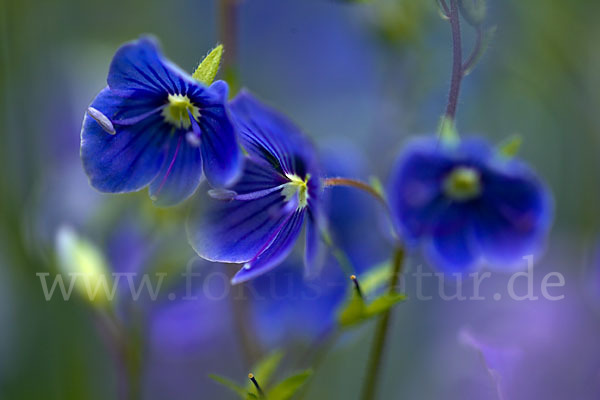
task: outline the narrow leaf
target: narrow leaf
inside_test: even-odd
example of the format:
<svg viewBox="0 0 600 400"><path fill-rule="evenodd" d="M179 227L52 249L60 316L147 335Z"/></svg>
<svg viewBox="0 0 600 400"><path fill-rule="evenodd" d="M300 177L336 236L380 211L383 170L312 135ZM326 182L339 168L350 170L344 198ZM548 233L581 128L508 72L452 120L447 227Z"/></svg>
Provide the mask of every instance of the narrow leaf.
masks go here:
<svg viewBox="0 0 600 400"><path fill-rule="evenodd" d="M300 373L287 378L279 383L268 392L267 397L270 400L288 400L304 385L307 380L312 374L312 370L307 370Z"/></svg>
<svg viewBox="0 0 600 400"><path fill-rule="evenodd" d="M280 364L284 354L282 351L277 350L273 352L266 357L260 361L252 368L252 372L262 387L267 387L271 381L274 374ZM249 381L247 385L247 390L254 390L254 385Z"/></svg>
<svg viewBox="0 0 600 400"><path fill-rule="evenodd" d="M223 45L219 44L207 55L199 65L196 70L191 77L207 85L211 85L214 80L219 69L223 52Z"/></svg>
<svg viewBox="0 0 600 400"><path fill-rule="evenodd" d="M251 393L248 393L245 388L242 387L227 378L214 374L209 374L209 378L226 387L235 392L243 399L247 399Z"/></svg>

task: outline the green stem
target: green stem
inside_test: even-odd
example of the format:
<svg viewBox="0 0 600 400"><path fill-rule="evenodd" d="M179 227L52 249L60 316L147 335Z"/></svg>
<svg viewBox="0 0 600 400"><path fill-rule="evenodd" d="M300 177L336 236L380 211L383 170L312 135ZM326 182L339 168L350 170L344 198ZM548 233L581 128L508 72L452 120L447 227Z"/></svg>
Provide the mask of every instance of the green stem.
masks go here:
<svg viewBox="0 0 600 400"><path fill-rule="evenodd" d="M376 399L377 385L382 364L383 356L389 330L391 315L391 308L379 319L376 329L375 336L371 350L366 379L363 387L362 400L372 400ZM404 256L404 247L398 246L394 254L392 275L390 279L389 290L390 293L395 293L402 271Z"/></svg>

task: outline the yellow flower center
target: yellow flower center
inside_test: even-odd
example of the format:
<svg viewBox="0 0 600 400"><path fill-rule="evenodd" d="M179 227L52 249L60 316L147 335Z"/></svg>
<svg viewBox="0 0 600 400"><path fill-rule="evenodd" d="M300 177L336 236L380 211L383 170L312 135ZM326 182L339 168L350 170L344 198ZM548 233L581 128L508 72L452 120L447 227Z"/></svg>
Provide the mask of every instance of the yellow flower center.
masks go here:
<svg viewBox="0 0 600 400"><path fill-rule="evenodd" d="M301 209L307 206L309 194L308 193L308 187L307 185L310 178L310 174L306 175L305 180L293 174L286 174L286 177L291 181L284 185L282 190L282 194L285 198L285 202L292 200L295 195L297 195L298 201L298 208Z"/></svg>
<svg viewBox="0 0 600 400"><path fill-rule="evenodd" d="M178 128L190 129L191 123L189 113L198 121L200 114L199 108L193 105L187 95L175 94L176 95L168 94L168 103L162 110L161 114L166 122L170 123Z"/></svg>
<svg viewBox="0 0 600 400"><path fill-rule="evenodd" d="M451 171L444 181L444 191L447 196L454 200L461 201L467 201L480 195L481 191L481 186L480 173L476 169L469 167L458 167Z"/></svg>

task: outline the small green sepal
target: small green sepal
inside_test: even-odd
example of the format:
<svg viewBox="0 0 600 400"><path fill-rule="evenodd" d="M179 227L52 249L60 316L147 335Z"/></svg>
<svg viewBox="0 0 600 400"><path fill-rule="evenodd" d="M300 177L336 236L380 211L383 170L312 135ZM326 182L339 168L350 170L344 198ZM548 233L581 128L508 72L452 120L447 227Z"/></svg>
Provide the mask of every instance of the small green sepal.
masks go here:
<svg viewBox="0 0 600 400"><path fill-rule="evenodd" d="M212 50L208 54L198 66L192 76L195 79L203 83L208 86L213 83L220 66L221 60L223 53L223 45L219 44Z"/></svg>
<svg viewBox="0 0 600 400"><path fill-rule="evenodd" d="M498 149L498 154L505 158L510 159L515 157L518 153L520 149L522 142L522 137L516 134L509 137L499 144Z"/></svg>
<svg viewBox="0 0 600 400"><path fill-rule="evenodd" d="M457 145L460 139L454 120L445 115L441 119L438 129L441 141L444 145L453 146Z"/></svg>

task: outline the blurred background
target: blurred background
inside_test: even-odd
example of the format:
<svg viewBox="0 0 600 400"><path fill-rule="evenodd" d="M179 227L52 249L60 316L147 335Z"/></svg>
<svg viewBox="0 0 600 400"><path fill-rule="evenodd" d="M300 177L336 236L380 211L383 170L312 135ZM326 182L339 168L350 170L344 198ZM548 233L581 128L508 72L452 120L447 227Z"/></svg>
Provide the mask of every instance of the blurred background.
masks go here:
<svg viewBox="0 0 600 400"><path fill-rule="evenodd" d="M315 282L303 282L300 250L278 269L243 287L230 288L221 273L233 274L235 266L211 265L195 259L185 236L185 216L199 196L174 209L155 209L146 193L104 196L90 187L79 160L79 135L84 111L104 85L112 55L121 44L148 32L159 38L165 55L189 72L219 40L219 2L206 0L138 1L0 0L0 117L0 399L115 399L123 389L122 374L134 374L143 399L234 399L236 395L206 377L215 372L242 384L254 361L277 348L286 352L278 378L313 365L315 373L302 394L304 399L359 398L374 326L373 322L344 332L317 365L304 359L335 326L335 312L350 284L331 257L327 257L321 277ZM408 301L396 307L379 390L382 399L533 399L600 399L600 259L597 254L600 192L600 50L600 1L489 0L486 26L497 26L496 36L475 71L464 80L457 121L460 132L480 134L497 143L513 133L524 139L521 154L547 182L555 195L555 221L545 256L536 262L534 284L537 295L544 274L555 271L566 276L563 301L494 300L492 296L509 278L496 272L483 288L484 301L417 300L414 279L406 278ZM328 0L247 0L239 2L236 47L230 51L237 70L235 81L290 116L315 141L331 174L386 180L395 157L409 136L434 133L445 105L450 75L451 45L449 24L441 19L434 0L376 0L358 3ZM60 227L66 224L99 248L112 271L169 272L157 301L119 302L114 313L135 345L123 360L109 340L99 307L79 298L45 300L38 273L57 273L55 238ZM361 272L388 258L389 252L376 203L346 189L334 189L329 200L335 237ZM179 275L188 268L198 272L196 301L179 301L187 287ZM466 53L474 39L472 29L463 23ZM408 259L408 275L422 263L417 253ZM424 290L437 291L438 280L427 280ZM456 283L445 282L450 294Z"/></svg>

